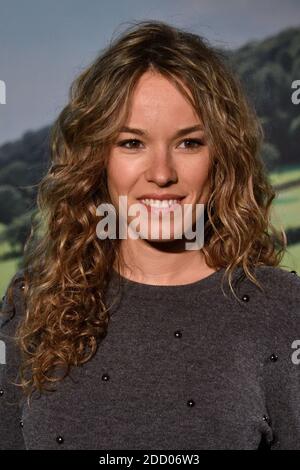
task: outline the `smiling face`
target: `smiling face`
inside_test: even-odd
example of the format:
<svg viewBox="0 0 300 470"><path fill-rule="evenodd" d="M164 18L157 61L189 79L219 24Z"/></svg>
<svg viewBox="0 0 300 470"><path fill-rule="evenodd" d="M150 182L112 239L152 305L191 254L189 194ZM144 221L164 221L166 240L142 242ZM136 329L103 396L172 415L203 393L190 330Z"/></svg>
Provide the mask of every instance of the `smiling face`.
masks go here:
<svg viewBox="0 0 300 470"><path fill-rule="evenodd" d="M209 196L209 180L210 158L201 121L188 101L169 80L157 73L148 70L142 75L137 83L133 94L126 127L123 127L111 149L107 166L107 178L108 190L113 203L117 208L119 201L119 196L127 196L128 209L132 204L143 203L148 221L148 232L144 233L142 238L151 239L151 227L158 224L159 238L161 238L163 219L153 212L169 212L171 207L175 203L182 204L192 204L194 209L196 203L206 203ZM170 239L175 238L176 227L171 225ZM166 208L158 209L160 196L167 200L162 203ZM183 131L179 134L180 130L197 126L195 130ZM149 205L154 206L152 214ZM128 222L135 218L128 216Z"/></svg>

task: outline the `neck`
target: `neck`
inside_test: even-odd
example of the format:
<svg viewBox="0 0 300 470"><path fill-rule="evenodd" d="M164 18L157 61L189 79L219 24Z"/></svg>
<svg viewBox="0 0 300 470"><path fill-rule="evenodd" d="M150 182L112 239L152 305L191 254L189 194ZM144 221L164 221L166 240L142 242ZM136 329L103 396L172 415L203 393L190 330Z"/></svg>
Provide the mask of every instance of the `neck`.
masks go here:
<svg viewBox="0 0 300 470"><path fill-rule="evenodd" d="M120 247L121 260L120 273L123 277L130 279L137 282L162 285L179 284L185 284L199 280L213 273L217 269L210 268L207 264L202 250L185 250L185 240L181 239L170 241L155 242L140 238L136 240L128 239L122 240Z"/></svg>

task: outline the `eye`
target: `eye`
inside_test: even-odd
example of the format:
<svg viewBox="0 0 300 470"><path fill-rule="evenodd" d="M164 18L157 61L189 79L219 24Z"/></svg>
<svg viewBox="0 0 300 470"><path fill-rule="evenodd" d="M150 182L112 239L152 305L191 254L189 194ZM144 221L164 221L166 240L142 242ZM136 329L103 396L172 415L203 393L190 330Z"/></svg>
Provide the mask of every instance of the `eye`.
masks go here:
<svg viewBox="0 0 300 470"><path fill-rule="evenodd" d="M121 147L123 147L129 149L134 149L139 147L133 146L125 146L128 144L137 143L141 143L141 141L137 139L126 139L128 140L119 141L117 145Z"/></svg>
<svg viewBox="0 0 300 470"><path fill-rule="evenodd" d="M187 143L185 142L192 143L192 145L188 145L187 150L197 148L204 145L204 141L200 139L186 139L181 142L182 143Z"/></svg>
<svg viewBox="0 0 300 470"><path fill-rule="evenodd" d="M139 148L138 145L142 143L140 140L136 139L126 139L128 140L119 141L117 145L124 148L129 149L135 149ZM193 150L194 148L198 148L201 146L205 145L203 140L201 139L186 139L181 142L181 143L185 143L187 142L191 144L193 144L185 148L188 150Z"/></svg>

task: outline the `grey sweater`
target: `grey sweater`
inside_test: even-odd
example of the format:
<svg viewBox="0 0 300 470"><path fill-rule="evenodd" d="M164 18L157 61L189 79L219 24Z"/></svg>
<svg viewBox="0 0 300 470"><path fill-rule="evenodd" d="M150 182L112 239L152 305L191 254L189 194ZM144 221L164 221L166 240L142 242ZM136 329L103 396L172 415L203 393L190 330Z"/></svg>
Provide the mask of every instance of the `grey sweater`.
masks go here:
<svg viewBox="0 0 300 470"><path fill-rule="evenodd" d="M297 273L274 267L263 266L254 270L265 290L264 294L246 278L240 267L235 273L235 291L241 301L236 300L225 282L225 296L221 289L223 269L197 282L179 286L155 286L138 283L122 278L121 291L117 290L117 276L113 277L108 293L107 301L117 300L112 310L107 333L94 357L81 367L73 367L70 375L56 386L56 391L36 396L29 408L19 388L9 383L17 377L18 355L10 339L24 311L22 288L22 270L15 275L14 300L10 305L5 299L1 323L0 406L0 449L88 449L155 450L250 449L266 448L275 449L300 449L300 278Z"/></svg>

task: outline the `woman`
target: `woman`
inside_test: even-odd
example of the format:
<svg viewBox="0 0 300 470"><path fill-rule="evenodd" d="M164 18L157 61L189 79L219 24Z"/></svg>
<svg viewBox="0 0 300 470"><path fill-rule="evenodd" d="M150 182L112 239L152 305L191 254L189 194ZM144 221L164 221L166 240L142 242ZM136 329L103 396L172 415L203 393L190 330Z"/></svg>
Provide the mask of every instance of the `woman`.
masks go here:
<svg viewBox="0 0 300 470"><path fill-rule="evenodd" d="M268 181L259 153L263 135L259 121L243 93L240 85L220 55L200 37L158 21L144 21L135 25L113 41L72 84L69 101L53 126L51 145L52 165L40 184L38 196L38 220L26 245L23 268L14 276L6 293L2 317L1 338L5 344L6 358L1 367L1 418L0 445L4 448L57 449L300 449L300 388L297 346L300 335L300 282L297 274L279 267L286 245L270 222L271 204L275 194ZM126 228L126 237L120 237L120 226L108 228L106 238L97 211L101 204L112 204ZM192 210L189 229L197 227L190 237L178 215L184 204ZM187 247L199 234L197 207L203 208L204 244ZM130 209L135 203L140 207L139 236L132 236L134 217ZM121 212L120 196L126 196L128 212ZM170 216L169 227L163 213ZM162 235L167 226L168 238Z"/></svg>

